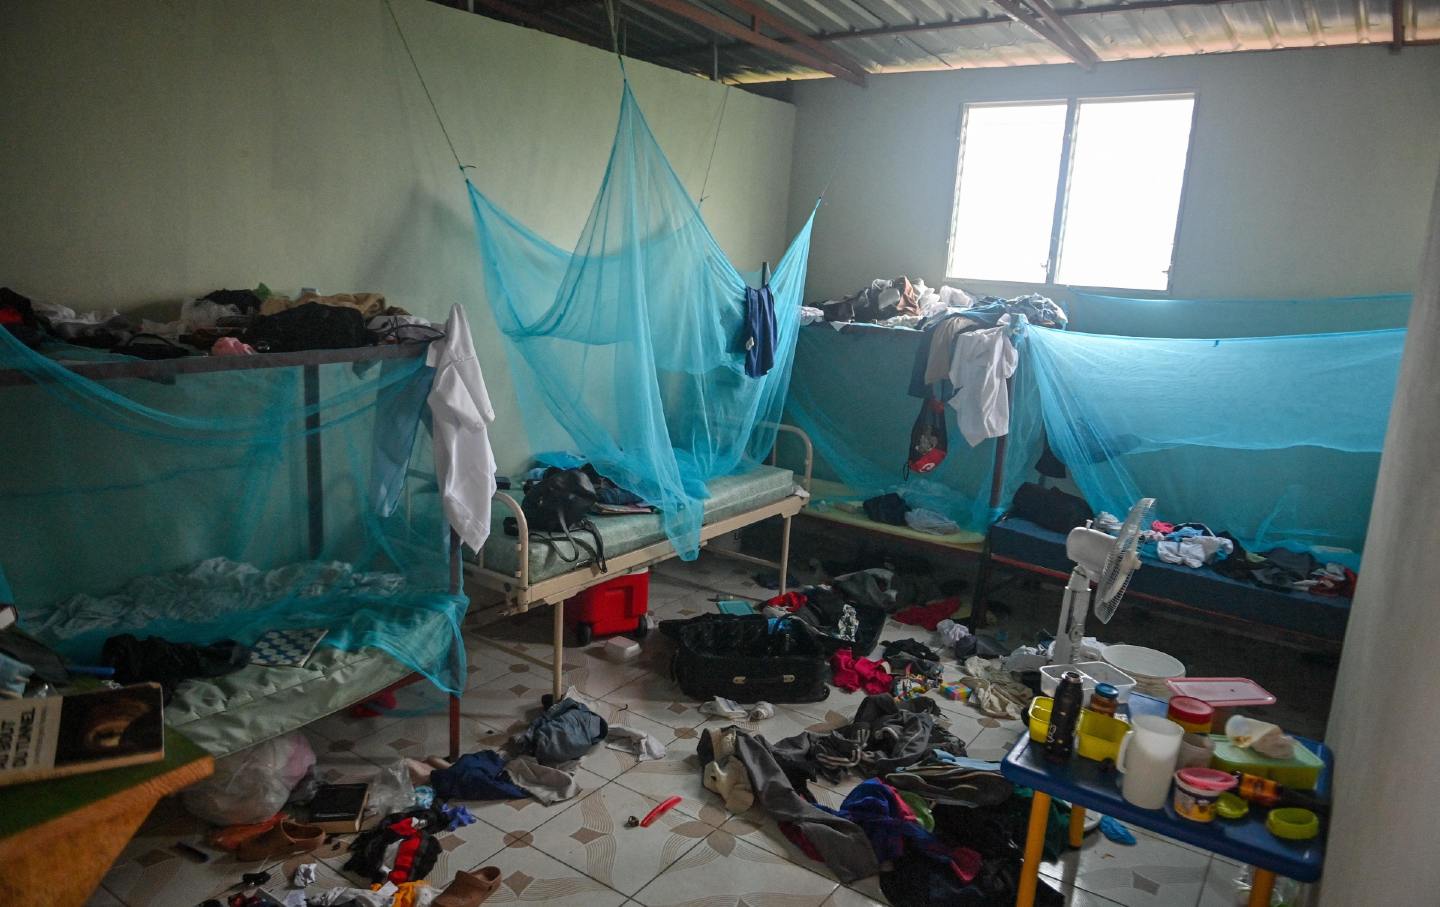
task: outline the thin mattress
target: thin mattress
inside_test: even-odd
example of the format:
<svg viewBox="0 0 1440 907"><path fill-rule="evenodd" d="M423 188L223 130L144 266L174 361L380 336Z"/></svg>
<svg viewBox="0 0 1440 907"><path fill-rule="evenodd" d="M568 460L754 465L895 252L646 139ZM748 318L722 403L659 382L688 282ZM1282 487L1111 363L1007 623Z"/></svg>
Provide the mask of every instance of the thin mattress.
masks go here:
<svg viewBox="0 0 1440 907"><path fill-rule="evenodd" d="M794 474L789 470L768 466L758 466L745 472L715 479L707 485L711 496L705 501L704 520L707 524L726 519L783 499L795 492ZM665 537L660 516L655 514L594 517L602 538L606 556L616 556L662 541ZM518 574L519 548L516 537L504 534L502 524L509 513L498 507L493 514L492 533L484 546L483 564L486 569L509 575ZM531 545L529 576L531 583L561 575L575 568L575 564L564 560L560 554L571 555L568 542L561 541L557 546L541 543Z"/></svg>

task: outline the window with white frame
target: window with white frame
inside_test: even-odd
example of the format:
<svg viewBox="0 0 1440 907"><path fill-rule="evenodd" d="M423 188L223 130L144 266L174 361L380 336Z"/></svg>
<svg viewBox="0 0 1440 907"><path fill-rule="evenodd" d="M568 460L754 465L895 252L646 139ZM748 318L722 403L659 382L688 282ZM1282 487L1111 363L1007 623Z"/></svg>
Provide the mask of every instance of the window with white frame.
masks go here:
<svg viewBox="0 0 1440 907"><path fill-rule="evenodd" d="M1194 95L1178 94L991 104L967 104L964 110L947 277L962 279L1150 290L1168 290L1182 189L1190 145Z"/></svg>

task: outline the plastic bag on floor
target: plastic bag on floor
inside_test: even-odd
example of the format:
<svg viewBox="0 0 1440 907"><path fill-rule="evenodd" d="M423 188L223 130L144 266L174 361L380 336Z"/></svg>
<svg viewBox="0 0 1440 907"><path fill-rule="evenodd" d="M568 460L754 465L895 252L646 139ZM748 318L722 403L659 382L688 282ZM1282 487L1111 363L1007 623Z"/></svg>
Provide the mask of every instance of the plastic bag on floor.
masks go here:
<svg viewBox="0 0 1440 907"><path fill-rule="evenodd" d="M378 770L378 775L371 784L366 810L380 816L411 809L416 806L416 792L404 759L399 759Z"/></svg>
<svg viewBox="0 0 1440 907"><path fill-rule="evenodd" d="M217 760L214 775L182 792L182 801L187 811L208 822L222 826L257 823L271 817L285 805L293 789L314 766L316 759L308 740L301 733L292 733L263 742L233 755Z"/></svg>

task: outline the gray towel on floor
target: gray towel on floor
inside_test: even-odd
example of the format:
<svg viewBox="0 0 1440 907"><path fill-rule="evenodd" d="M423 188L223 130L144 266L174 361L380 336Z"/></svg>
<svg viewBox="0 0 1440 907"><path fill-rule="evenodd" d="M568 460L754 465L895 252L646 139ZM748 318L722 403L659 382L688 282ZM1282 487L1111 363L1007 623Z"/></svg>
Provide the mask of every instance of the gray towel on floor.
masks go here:
<svg viewBox="0 0 1440 907"><path fill-rule="evenodd" d="M737 755L746 767L757 800L776 821L793 823L822 856L824 861L843 883L847 883L876 874L879 870L874 850L864 831L854 822L823 811L797 793L775 760L765 739L736 729ZM708 761L702 753L702 764Z"/></svg>

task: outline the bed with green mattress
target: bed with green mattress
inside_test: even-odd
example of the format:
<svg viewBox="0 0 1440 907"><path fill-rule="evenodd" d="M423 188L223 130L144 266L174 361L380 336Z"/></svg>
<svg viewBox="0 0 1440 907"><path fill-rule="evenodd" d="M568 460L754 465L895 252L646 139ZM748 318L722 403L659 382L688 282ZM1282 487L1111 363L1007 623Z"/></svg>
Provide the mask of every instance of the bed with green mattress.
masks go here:
<svg viewBox="0 0 1440 907"><path fill-rule="evenodd" d="M676 556L657 513L594 517L602 541L607 569L602 572L583 551L577 560L564 560L575 555L568 542L532 541L520 504L506 492L498 492L492 514L492 532L480 553L467 552L464 568L468 578L503 597L506 613L519 613L547 603L554 607L553 686L555 697L562 695L563 602L586 588L625 574L640 571ZM778 560L772 561L733 551L714 549L715 553L778 569L782 593L786 587L791 519L803 509L809 497L812 448L808 437L796 427L781 425L778 432L796 438L804 447L803 475L772 465L760 465L743 472L714 479L709 483L700 544L773 516L783 521L781 548ZM508 536L502 527L506 517L516 518L519 533Z"/></svg>

